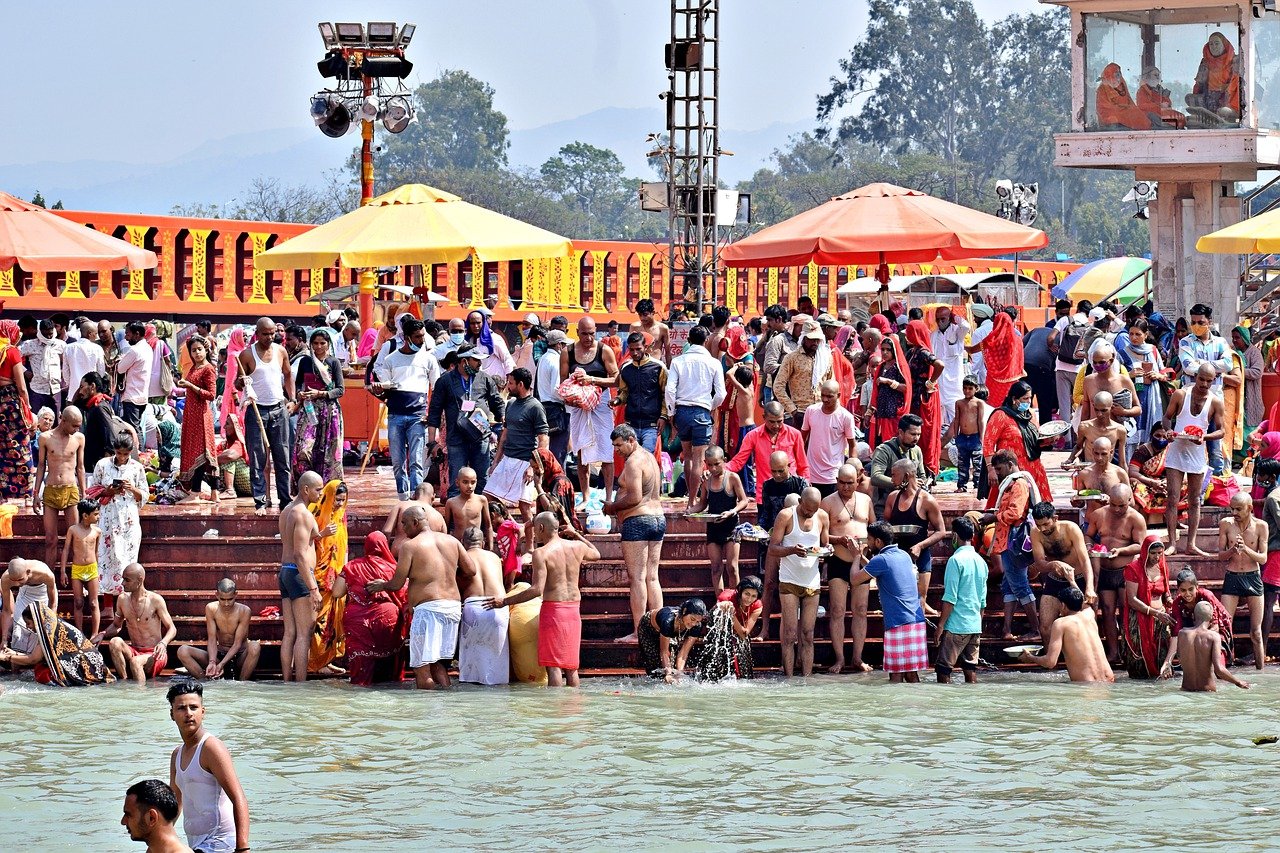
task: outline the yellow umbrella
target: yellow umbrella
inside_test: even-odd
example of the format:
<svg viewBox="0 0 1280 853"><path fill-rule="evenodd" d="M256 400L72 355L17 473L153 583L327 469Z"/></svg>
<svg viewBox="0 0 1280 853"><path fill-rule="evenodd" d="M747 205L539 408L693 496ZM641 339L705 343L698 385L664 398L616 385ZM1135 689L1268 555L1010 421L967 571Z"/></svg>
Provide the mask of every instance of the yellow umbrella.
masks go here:
<svg viewBox="0 0 1280 853"><path fill-rule="evenodd" d="M1197 251L1204 253L1229 254L1241 254L1270 253L1280 251L1280 208L1245 220L1199 238L1196 245Z"/></svg>
<svg viewBox="0 0 1280 853"><path fill-rule="evenodd" d="M467 202L450 193L420 184L410 183L375 198L366 205L293 238L256 256L256 267L267 270L321 268L338 263L348 268L360 268L460 262L473 255L482 262L568 256L572 250L570 239Z"/></svg>

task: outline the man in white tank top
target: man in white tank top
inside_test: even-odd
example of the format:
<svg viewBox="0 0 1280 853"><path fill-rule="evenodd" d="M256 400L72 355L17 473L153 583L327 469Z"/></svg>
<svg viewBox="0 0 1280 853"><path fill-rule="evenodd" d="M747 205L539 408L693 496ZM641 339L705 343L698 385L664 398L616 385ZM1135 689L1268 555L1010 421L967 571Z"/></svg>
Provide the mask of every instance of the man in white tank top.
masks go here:
<svg viewBox="0 0 1280 853"><path fill-rule="evenodd" d="M1217 373L1212 363L1202 363L1197 371L1193 385L1175 390L1171 395L1165 414L1165 419L1173 424L1173 437L1165 453L1165 470L1167 495L1180 495L1185 478L1188 500L1187 516L1188 524L1186 548L1176 548L1178 541L1176 531L1177 501L1171 499L1165 517L1170 540L1166 554L1172 554L1176 550L1203 556L1211 556L1196 545L1196 532L1199 526L1204 477L1210 466L1206 444L1221 439L1223 435L1224 409L1222 399L1211 392Z"/></svg>
<svg viewBox="0 0 1280 853"><path fill-rule="evenodd" d="M778 586L781 608L781 652L784 675L794 675L796 650L798 644L802 676L812 675L814 660L814 632L817 616L821 580L819 563L820 551L827 548L829 539L829 519L825 510L821 509L822 494L813 486L802 490L798 506L785 508L778 514L771 531L769 554L779 559Z"/></svg>
<svg viewBox="0 0 1280 853"><path fill-rule="evenodd" d="M289 419L295 395L294 384L287 351L275 342L276 324L269 317L257 320L253 345L240 353L240 375L235 386L248 394L250 405L245 421L245 438L255 509L262 514L270 504L266 486L265 474L268 446L272 457L276 494L281 508L291 501Z"/></svg>
<svg viewBox="0 0 1280 853"><path fill-rule="evenodd" d="M247 800L239 781L229 752L223 743L204 729L203 686L196 680L185 678L173 682L167 693L171 717L177 726L183 742L171 755L170 786L178 800L188 844L195 850L205 853L246 853L249 849L249 814Z"/></svg>

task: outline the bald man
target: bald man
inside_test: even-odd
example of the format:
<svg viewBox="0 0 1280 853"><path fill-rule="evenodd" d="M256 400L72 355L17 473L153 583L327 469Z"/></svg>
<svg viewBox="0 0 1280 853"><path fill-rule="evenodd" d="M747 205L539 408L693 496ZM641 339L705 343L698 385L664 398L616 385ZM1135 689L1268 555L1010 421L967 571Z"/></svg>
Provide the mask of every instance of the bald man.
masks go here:
<svg viewBox="0 0 1280 853"><path fill-rule="evenodd" d="M825 497L820 506L829 518L829 540L835 551L827 558L829 631L836 660L828 671L837 675L846 669L844 647L846 611L851 614L850 627L852 654L848 669L854 672L867 672L872 668L862 660L867 628L867 616L870 587L866 584L851 586L850 579L862 565L862 546L867 534L867 527L874 519L871 497L859 488L864 477L861 463L855 458L836 471L836 493Z"/></svg>
<svg viewBox="0 0 1280 853"><path fill-rule="evenodd" d="M314 629L317 611L322 601L315 575L316 562L315 543L323 536L333 536L337 525L331 524L322 532L308 506L320 499L323 483L321 476L312 470L299 477L297 497L282 510L278 519L282 550L281 567L278 575L284 630L280 653L284 681L306 681L311 637Z"/></svg>
<svg viewBox="0 0 1280 853"><path fill-rule="evenodd" d="M1176 646L1183 671L1181 690L1191 692L1217 692L1217 677L1243 689L1249 689L1251 685L1233 675L1223 664L1222 637L1211 625L1214 613L1212 604L1207 601L1199 601L1193 611L1194 627L1183 628L1176 637ZM1172 670L1167 665L1161 673L1162 678L1170 677Z"/></svg>
<svg viewBox="0 0 1280 853"><path fill-rule="evenodd" d="M792 473L792 459L787 453L779 450L767 455L769 477L758 483L757 525L767 532L771 530L778 515L790 499L794 502L809 484L805 478ZM770 635L769 619L777 599L778 581L778 558L772 554L765 543L759 543L757 558L764 580L764 595L762 599L761 627L761 639L768 639ZM781 422L781 409L775 401L766 406L777 407L776 418ZM788 429L799 434L791 426L784 425Z"/></svg>
<svg viewBox="0 0 1280 853"><path fill-rule="evenodd" d="M1110 441L1120 467L1127 468L1126 450L1127 430L1125 425L1113 418L1113 398L1109 392L1099 392L1091 398L1092 419L1082 420L1078 433L1077 445L1064 464L1070 464L1075 458L1084 458L1084 452L1098 437L1105 437Z"/></svg>
<svg viewBox="0 0 1280 853"><path fill-rule="evenodd" d="M95 645L109 639L109 652L121 681L133 680L143 685L148 677L155 678L167 665L167 649L176 637L176 628L162 596L145 588L145 571L142 565L134 563L126 567L123 574L123 593L119 596L111 625L91 640ZM118 634L126 627L129 637L128 642Z"/></svg>
<svg viewBox="0 0 1280 853"><path fill-rule="evenodd" d="M294 382L287 351L275 341L277 327L273 320L264 316L256 322L253 345L239 353L239 367L241 374L236 381L236 388L245 392L250 404L245 420L245 442L256 511L262 515L269 506L265 472L269 447L273 466L276 492L280 508L290 502L289 407L295 399Z"/></svg>
<svg viewBox="0 0 1280 853"><path fill-rule="evenodd" d="M794 675L798 647L801 674L806 677L812 674L814 659L814 635L821 583L819 560L829 541L829 517L821 507L822 495L815 487L807 487L801 493L797 506L784 508L778 515L771 530L769 554L778 559L778 587L781 604L781 650L783 671L786 676Z"/></svg>
<svg viewBox="0 0 1280 853"><path fill-rule="evenodd" d="M1224 407L1222 399L1212 391L1217 374L1212 363L1203 363L1196 371L1194 385L1178 389L1171 394L1165 413L1165 419L1174 424L1170 443L1164 454L1167 502L1166 526L1169 531L1177 530L1178 501L1172 498L1181 494L1184 481L1187 488L1187 513L1188 527L1186 552L1209 557L1195 542L1201 514L1204 479L1209 466L1207 443L1223 438ZM1177 545L1176 535L1171 537L1167 554L1173 553Z"/></svg>
<svg viewBox="0 0 1280 853"><path fill-rule="evenodd" d="M601 464L601 476L606 498L612 493L614 485L613 452L610 435L613 428L613 411L610 404L611 390L618 383L619 369L614 350L597 342L595 321L590 316L583 316L577 323L577 339L572 347L568 347L561 353L560 368L560 381L564 382L572 376L578 384L598 386L601 390L601 396L595 408L589 411L569 406L570 436L570 449L578 456L578 471L580 494L589 495L590 466L595 463Z"/></svg>
<svg viewBox="0 0 1280 853"><path fill-rule="evenodd" d="M542 596L539 626L539 665L547 667L549 687L577 687L581 640L581 629L579 576L582 563L600 560L599 551L569 524L561 528L559 518L552 512L542 512L533 521L536 544L532 558L532 584L528 588L508 597L499 595L491 598L485 606L495 608L507 607Z"/></svg>
<svg viewBox="0 0 1280 853"><path fill-rule="evenodd" d="M63 409L58 425L53 429L40 435L38 441L38 461L32 494L32 508L37 509L36 501L43 485L42 513L46 563L51 566L57 564L59 537L59 515L64 516L68 528L78 523L79 517L77 506L86 489L84 452L86 439L81 431L83 418L79 409L72 405Z"/></svg>
<svg viewBox="0 0 1280 853"><path fill-rule="evenodd" d="M1100 436L1087 443L1090 464L1076 473L1075 482L1078 490L1096 490L1105 498L1114 486L1120 484L1132 485L1127 468L1113 463L1114 449L1112 441L1104 436ZM1085 527L1086 532L1093 532L1093 517L1103 505L1101 500L1072 498L1072 505L1084 509ZM1078 446L1085 447L1085 440L1082 436Z"/></svg>
<svg viewBox="0 0 1280 853"><path fill-rule="evenodd" d="M825 497L835 493L837 469L848 460L857 458L857 443L854 416L839 400L840 385L834 380L826 380L819 387L819 401L811 405L804 411L801 431L810 470L809 478L813 486Z"/></svg>
<svg viewBox="0 0 1280 853"><path fill-rule="evenodd" d="M33 650L28 647L33 639L21 620L21 615L31 603L45 604L56 613L58 604L57 579L48 565L39 561L20 558L10 560L0 580L0 651L11 645L26 654Z"/></svg>
<svg viewBox="0 0 1280 853"><path fill-rule="evenodd" d="M1268 525L1252 514L1252 499L1247 492L1238 492L1231 498L1229 506L1230 514L1219 523L1218 559L1227 563L1220 597L1229 617L1234 620L1236 609L1243 599L1249 610L1250 633L1256 669L1262 670L1265 660L1265 639L1262 634L1261 626L1264 613L1264 589L1261 578L1261 569L1268 559Z"/></svg>
<svg viewBox="0 0 1280 853"><path fill-rule="evenodd" d="M1125 483L1116 483L1107 493L1107 502L1093 514L1090 530L1103 550L1090 550L1099 601L1109 663L1119 663L1119 643L1116 617L1125 589L1125 568L1140 552L1148 531L1145 516L1133 507L1133 490Z"/></svg>

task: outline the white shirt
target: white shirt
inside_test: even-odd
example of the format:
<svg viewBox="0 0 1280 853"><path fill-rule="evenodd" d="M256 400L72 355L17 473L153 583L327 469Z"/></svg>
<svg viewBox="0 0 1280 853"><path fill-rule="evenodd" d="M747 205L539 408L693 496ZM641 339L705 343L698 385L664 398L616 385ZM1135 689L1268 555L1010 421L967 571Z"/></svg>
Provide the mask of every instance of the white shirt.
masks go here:
<svg viewBox="0 0 1280 853"><path fill-rule="evenodd" d="M562 403L563 401L558 392L558 386L560 382L560 364L561 352L553 348L549 348L538 362L535 384L538 399L542 402Z"/></svg>
<svg viewBox="0 0 1280 853"><path fill-rule="evenodd" d="M126 378L122 399L134 405L145 405L148 401L148 394L154 356L152 347L141 337L136 343L130 345L126 343L118 363L118 372Z"/></svg>
<svg viewBox="0 0 1280 853"><path fill-rule="evenodd" d="M686 351L672 360L666 390L666 405L668 413L674 415L677 406L696 406L714 411L726 398L727 394L725 386L723 369L720 363L702 345L690 345Z"/></svg>
<svg viewBox="0 0 1280 853"><path fill-rule="evenodd" d="M388 354L380 356L374 370L381 382L394 382L398 391L411 394L428 394L441 374L440 366L432 352L424 347L415 353L405 353L398 349Z"/></svg>
<svg viewBox="0 0 1280 853"><path fill-rule="evenodd" d="M980 383L985 383L986 377L985 363L982 353L978 352L969 353L970 361L970 371L979 378ZM970 346L976 347L990 334L994 326L993 321L985 321L979 328L972 333L970 340Z"/></svg>
<svg viewBox="0 0 1280 853"><path fill-rule="evenodd" d="M935 354L944 364L944 370L939 381L939 389L942 403L946 405L954 402L963 396L962 383L964 370L965 340L969 330L969 324L962 318L956 318L945 331L934 331L931 336L931 346Z"/></svg>
<svg viewBox="0 0 1280 853"><path fill-rule="evenodd" d="M104 350L95 342L79 339L67 346L64 355L65 374L68 388L73 396L84 376L91 372L106 373Z"/></svg>
<svg viewBox="0 0 1280 853"><path fill-rule="evenodd" d="M505 385L506 378L515 366L508 347L501 334L492 329L492 352L481 365L481 370L489 374L498 380L500 386Z"/></svg>

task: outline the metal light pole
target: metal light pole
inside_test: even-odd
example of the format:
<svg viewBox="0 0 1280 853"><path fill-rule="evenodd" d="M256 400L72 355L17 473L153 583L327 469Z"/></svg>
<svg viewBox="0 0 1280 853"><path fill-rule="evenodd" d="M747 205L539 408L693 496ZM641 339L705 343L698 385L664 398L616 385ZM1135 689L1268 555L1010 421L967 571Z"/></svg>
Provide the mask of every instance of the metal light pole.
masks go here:
<svg viewBox="0 0 1280 853"><path fill-rule="evenodd" d="M361 121L361 195L360 206L366 206L372 200L374 192L374 172L372 151L374 131L372 120ZM359 280L358 306L361 329L370 328L374 321L374 300L377 288L377 271L372 268L365 268L360 271ZM362 75L364 97L369 97L373 90L373 78Z"/></svg>

